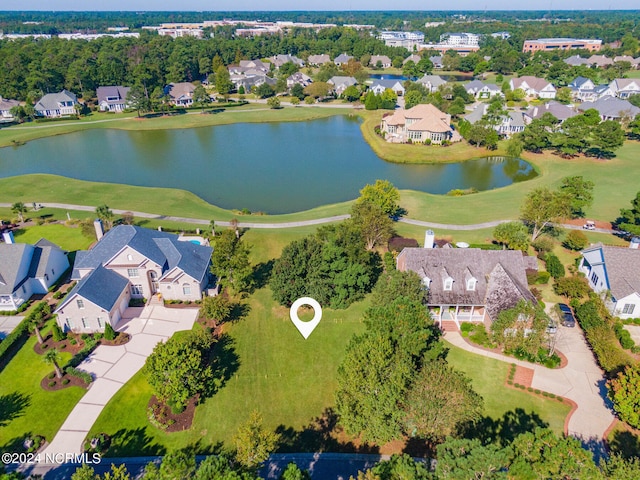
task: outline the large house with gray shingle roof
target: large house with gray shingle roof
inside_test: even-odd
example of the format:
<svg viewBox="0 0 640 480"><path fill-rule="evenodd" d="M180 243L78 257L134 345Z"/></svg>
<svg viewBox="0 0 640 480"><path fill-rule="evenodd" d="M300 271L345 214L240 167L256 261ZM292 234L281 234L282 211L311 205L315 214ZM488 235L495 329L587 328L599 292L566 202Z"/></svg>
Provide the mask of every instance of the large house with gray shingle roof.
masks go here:
<svg viewBox="0 0 640 480"><path fill-rule="evenodd" d="M121 112L128 108L127 100L127 96L130 90L130 87L118 86L102 86L97 88L96 93L100 111Z"/></svg>
<svg viewBox="0 0 640 480"><path fill-rule="evenodd" d="M579 105L578 109L584 112L585 111L592 108L598 111L602 120L604 121L611 120L619 121L625 118L629 119L633 119L640 114L640 108L635 106L628 101L609 96L605 96L593 102L585 102Z"/></svg>
<svg viewBox="0 0 640 480"><path fill-rule="evenodd" d="M70 92L65 89L58 93L45 94L35 105L35 111L38 116L52 118L73 115L77 114L75 107L78 103L76 95Z"/></svg>
<svg viewBox="0 0 640 480"><path fill-rule="evenodd" d="M72 278L79 281L57 309L58 321L61 327L77 332L87 332L102 331L106 322L116 327L131 298L148 299L157 294L168 300L196 301L202 299L203 293L211 281L209 270L212 251L210 247L179 240L178 235L132 226L123 225L114 228L105 234L92 250L77 252Z"/></svg>
<svg viewBox="0 0 640 480"><path fill-rule="evenodd" d="M537 261L535 257L527 257L519 250L484 250L472 248L404 248L397 258L397 268L401 271L412 271L418 274L427 293L427 305L433 319L438 323L445 321L453 321L459 326L462 321L487 323L493 321L501 311L514 307L519 301L536 302L535 298L528 288L527 277L527 270L537 270Z"/></svg>
<svg viewBox="0 0 640 480"><path fill-rule="evenodd" d="M46 294L48 290L59 278L65 272L69 269L69 262L65 252L54 244L45 240L41 240L34 245L19 243L0 243L0 310L9 311L15 310L33 295L40 294Z"/></svg>
<svg viewBox="0 0 640 480"><path fill-rule="evenodd" d="M578 269L586 275L590 287L597 293L603 293L610 292L610 296L604 301L611 314L623 319L640 317L640 250L636 248L629 248L609 246L597 244L582 251L582 258Z"/></svg>

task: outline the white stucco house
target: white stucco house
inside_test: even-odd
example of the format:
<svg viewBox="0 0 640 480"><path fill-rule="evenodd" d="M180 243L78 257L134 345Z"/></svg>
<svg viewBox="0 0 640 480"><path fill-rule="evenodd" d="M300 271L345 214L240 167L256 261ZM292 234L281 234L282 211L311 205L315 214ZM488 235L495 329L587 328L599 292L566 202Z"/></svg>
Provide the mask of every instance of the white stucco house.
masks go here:
<svg viewBox="0 0 640 480"><path fill-rule="evenodd" d="M632 242L631 246L637 248L629 248L609 246L597 244L582 251L582 258L578 269L586 275L589 285L595 292L603 294L610 293L604 301L612 315L625 319L640 317L640 251L637 247L638 242Z"/></svg>
<svg viewBox="0 0 640 480"><path fill-rule="evenodd" d="M47 293L49 289L69 267L69 263L66 253L56 245L46 240L42 239L34 245L19 243L0 243L0 310L9 311L17 310L20 306L34 295Z"/></svg>
<svg viewBox="0 0 640 480"><path fill-rule="evenodd" d="M556 88L551 83L544 79L532 76L525 76L511 79L509 83L511 90L522 89L527 97L535 97L543 99L554 99L556 95Z"/></svg>
<svg viewBox="0 0 640 480"><path fill-rule="evenodd" d="M77 252L72 278L79 281L55 311L61 328L84 333L103 331L106 323L116 328L131 298L149 299L156 294L167 300L200 301L211 280L209 269L211 260L212 248L183 240L177 235L134 226L120 225L107 232L91 250Z"/></svg>

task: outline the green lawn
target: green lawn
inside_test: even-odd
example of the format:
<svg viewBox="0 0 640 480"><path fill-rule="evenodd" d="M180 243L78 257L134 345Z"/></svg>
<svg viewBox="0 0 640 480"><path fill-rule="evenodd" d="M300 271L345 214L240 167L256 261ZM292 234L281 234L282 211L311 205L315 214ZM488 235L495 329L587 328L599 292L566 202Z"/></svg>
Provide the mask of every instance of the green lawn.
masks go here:
<svg viewBox="0 0 640 480"><path fill-rule="evenodd" d="M274 429L281 425L300 431L333 404L337 368L343 357L345 347L351 336L363 329L360 318L368 302L360 302L346 310L336 311L325 309L321 323L306 341L290 322L287 309L276 305L271 298L270 289L261 289L249 298L250 311L247 317L229 327L228 332L232 343L226 353L227 358L237 356L239 366L225 386L216 394L198 407L194 421L195 427L185 432L167 434L151 426L147 421L146 408L151 392L142 375L138 374L120 390L107 406L90 433L104 432L114 435L112 456L154 454L164 450L199 443L199 450L208 451L218 442L228 443L240 424L245 421L252 410L258 410L264 415L266 427Z"/></svg>
<svg viewBox="0 0 640 480"><path fill-rule="evenodd" d="M149 130L183 128L188 128L235 123L257 123L287 121L303 121L327 117L339 114L346 114L350 110L314 107L295 108L289 107L276 110L270 109L265 104L251 104L240 107L227 108L224 112L212 114L202 114L198 111L192 111L188 114L182 114L152 118L136 118L134 113L116 115L96 112L79 120L62 121L38 124L34 123L27 123L20 125L14 125L0 130L0 147L16 145L15 144L49 136L69 133L83 130L101 128L112 128L130 130Z"/></svg>
<svg viewBox="0 0 640 480"><path fill-rule="evenodd" d="M14 442L20 442L29 434L42 435L50 442L53 437L75 405L86 392L79 387L73 387L53 392L44 391L40 386L42 378L53 371L52 367L44 362L41 356L35 353L33 348L37 340L33 335L0 373L0 451L15 451ZM63 364L71 358L71 354L60 352ZM42 330L44 336L47 328ZM50 327L52 320L47 325Z"/></svg>
<svg viewBox="0 0 640 480"><path fill-rule="evenodd" d="M564 421L570 410L569 406L554 399L546 399L507 387L504 385L511 364L471 353L456 347L449 345L450 349L448 360L451 365L464 372L471 378L474 389L485 399L485 415L497 420L515 409L522 409L528 414L535 413L557 433L562 434L564 430Z"/></svg>
<svg viewBox="0 0 640 480"><path fill-rule="evenodd" d="M82 235L80 227L69 227L61 224L37 225L18 229L13 231L17 242L35 244L39 239L44 238L56 244L65 250L70 252L78 250L87 249L93 241Z"/></svg>

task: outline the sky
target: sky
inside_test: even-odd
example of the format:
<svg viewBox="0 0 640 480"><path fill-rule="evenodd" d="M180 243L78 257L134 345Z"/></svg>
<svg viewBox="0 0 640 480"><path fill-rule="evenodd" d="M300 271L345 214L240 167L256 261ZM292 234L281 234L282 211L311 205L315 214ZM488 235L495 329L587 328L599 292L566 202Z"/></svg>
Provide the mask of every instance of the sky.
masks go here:
<svg viewBox="0 0 640 480"><path fill-rule="evenodd" d="M598 0L544 0L540 2L515 2L511 0L455 0L448 2L428 2L424 0L403 0L399 2L390 2L386 0L237 0L231 2L224 2L220 0L182 0L178 2L163 0L98 0L93 2L85 0L0 0L0 10L88 11L122 10L127 11L219 11L259 10L263 11L282 10L341 10L437 10L524 10L539 9L546 10L633 9L640 9L639 0L616 0L615 2Z"/></svg>

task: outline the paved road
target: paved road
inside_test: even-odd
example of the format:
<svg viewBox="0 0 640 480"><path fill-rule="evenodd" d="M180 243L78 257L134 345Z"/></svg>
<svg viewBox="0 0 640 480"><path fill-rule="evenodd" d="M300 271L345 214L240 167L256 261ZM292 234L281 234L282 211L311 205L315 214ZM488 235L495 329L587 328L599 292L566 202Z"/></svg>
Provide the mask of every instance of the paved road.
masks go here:
<svg viewBox="0 0 640 480"><path fill-rule="evenodd" d="M198 309L169 309L161 305L150 305L145 307L128 308L123 316L123 323L116 329L130 334L131 338L127 344L120 346L100 346L77 367L91 374L94 379L87 392L75 406L51 442L44 451L43 455L68 454L81 454L85 438L107 403L128 380L143 367L147 357L151 354L156 344L169 338L178 330L191 330L196 319Z"/></svg>
<svg viewBox="0 0 640 480"><path fill-rule="evenodd" d="M343 220L349 218L348 214L300 221L263 223L259 222L238 222L238 228L262 228L266 229L291 228L329 223ZM446 230L469 231L490 228L513 220L498 220L475 224L462 225L454 224L445 224L405 218L400 218L398 222L419 226ZM112 209L115 214L122 214L129 211L136 217L196 224L209 226L210 220L203 219L155 214L128 210ZM44 207L60 209L95 212L96 207L92 206L60 203L42 203ZM232 222L221 221L215 221L216 226L230 227ZM561 224L562 228L581 230L581 226ZM604 233L615 233L615 231L607 229L597 229L593 231ZM0 207L11 208L11 203L0 203Z"/></svg>
<svg viewBox="0 0 640 480"><path fill-rule="evenodd" d="M467 351L510 363L514 363L534 370L532 387L573 400L578 406L568 421L567 433L577 438L598 457L604 455L603 435L615 419L611 408L611 404L606 395L606 387L604 374L597 364L580 328L577 324L574 328L559 326L556 348L567 357L568 363L563 369L551 369L478 348L466 342L459 332L447 331L443 339Z"/></svg>

